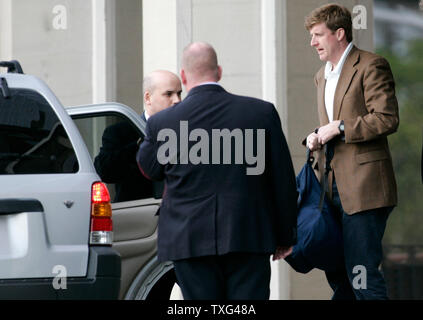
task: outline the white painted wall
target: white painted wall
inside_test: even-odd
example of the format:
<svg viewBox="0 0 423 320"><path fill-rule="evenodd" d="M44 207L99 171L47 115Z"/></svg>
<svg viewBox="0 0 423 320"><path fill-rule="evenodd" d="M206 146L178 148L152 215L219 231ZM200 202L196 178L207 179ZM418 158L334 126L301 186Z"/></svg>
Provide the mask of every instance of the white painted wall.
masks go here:
<svg viewBox="0 0 423 320"><path fill-rule="evenodd" d="M10 9L5 12L1 11L2 20L10 15L11 22L3 22L10 27L2 29L1 33L8 34L12 41L12 46L7 39L3 40L10 44L5 49L6 55L21 62L22 67L25 73L36 75L46 82L53 90L60 99L64 105L88 103L92 102L92 57L93 53L92 32L92 2L84 0L45 0L36 2L29 0L15 0L11 1L1 1ZM58 5L62 5L65 10L54 14L53 9ZM66 29L55 29L54 21L60 25ZM65 19L57 20L58 15L64 13Z"/></svg>

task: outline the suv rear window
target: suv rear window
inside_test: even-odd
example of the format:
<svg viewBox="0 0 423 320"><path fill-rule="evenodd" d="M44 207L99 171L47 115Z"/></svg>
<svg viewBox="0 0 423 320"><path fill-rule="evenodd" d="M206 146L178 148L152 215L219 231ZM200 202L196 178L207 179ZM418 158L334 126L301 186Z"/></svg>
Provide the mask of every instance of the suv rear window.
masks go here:
<svg viewBox="0 0 423 320"><path fill-rule="evenodd" d="M79 168L77 159L69 138L60 121L48 102L41 95L34 91L26 89L10 89L10 96L6 98L0 93L0 175L15 174L42 174L65 173L73 173L77 172Z"/></svg>

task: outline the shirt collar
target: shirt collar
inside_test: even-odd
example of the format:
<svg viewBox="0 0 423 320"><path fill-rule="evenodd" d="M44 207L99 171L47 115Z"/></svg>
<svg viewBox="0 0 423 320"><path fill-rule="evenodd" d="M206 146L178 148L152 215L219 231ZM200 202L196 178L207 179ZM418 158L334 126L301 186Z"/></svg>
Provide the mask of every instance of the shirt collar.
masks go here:
<svg viewBox="0 0 423 320"><path fill-rule="evenodd" d="M144 113L145 119L148 120L150 116L145 109Z"/></svg>
<svg viewBox="0 0 423 320"><path fill-rule="evenodd" d="M196 86L209 85L216 85L221 86L219 83L215 82L202 82L204 83L200 83L200 84Z"/></svg>
<svg viewBox="0 0 423 320"><path fill-rule="evenodd" d="M343 65L344 64L347 57L353 46L353 44L354 43L350 42L340 59L336 67L332 71L332 63L328 61L326 64L325 71L325 79L328 79L330 75L331 76L336 75L340 75Z"/></svg>

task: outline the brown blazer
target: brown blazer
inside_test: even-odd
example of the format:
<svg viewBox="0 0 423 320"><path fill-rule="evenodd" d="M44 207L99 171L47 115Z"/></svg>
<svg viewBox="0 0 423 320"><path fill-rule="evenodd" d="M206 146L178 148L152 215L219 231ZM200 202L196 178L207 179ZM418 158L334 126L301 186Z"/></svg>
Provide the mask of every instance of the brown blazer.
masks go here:
<svg viewBox="0 0 423 320"><path fill-rule="evenodd" d="M343 208L346 213L351 214L363 211L382 207L393 206L397 205L397 191L392 162L387 139L388 135L395 132L399 124L398 105L395 93L395 86L393 77L389 64L383 57L359 49L354 46L350 52L344 64L337 86L334 99L334 120L344 120L345 132L345 141L341 140L340 136L336 137L334 158L331 163L331 170L328 183L332 183L334 173ZM317 88L318 109L320 125L325 125L329 123L324 100L325 80L323 66L314 77ZM317 156L318 163L317 170L322 179L324 168L324 154L320 151Z"/></svg>

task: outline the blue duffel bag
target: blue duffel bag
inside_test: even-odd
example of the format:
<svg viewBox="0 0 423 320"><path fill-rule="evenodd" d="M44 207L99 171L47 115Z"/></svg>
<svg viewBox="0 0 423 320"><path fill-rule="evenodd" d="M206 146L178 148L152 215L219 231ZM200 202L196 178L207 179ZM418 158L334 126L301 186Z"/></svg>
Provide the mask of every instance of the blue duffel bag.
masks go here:
<svg viewBox="0 0 423 320"><path fill-rule="evenodd" d="M334 211L326 197L318 180L313 170L312 166L314 159L308 150L307 155L307 161L298 175L296 179L299 194L298 203L299 209L297 221L297 244L294 246L291 254L285 258L292 268L298 272L303 273L307 273L314 268L329 272L337 270L343 266L344 262L342 232L341 227L334 214Z"/></svg>

